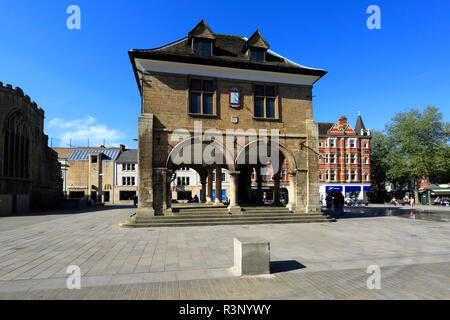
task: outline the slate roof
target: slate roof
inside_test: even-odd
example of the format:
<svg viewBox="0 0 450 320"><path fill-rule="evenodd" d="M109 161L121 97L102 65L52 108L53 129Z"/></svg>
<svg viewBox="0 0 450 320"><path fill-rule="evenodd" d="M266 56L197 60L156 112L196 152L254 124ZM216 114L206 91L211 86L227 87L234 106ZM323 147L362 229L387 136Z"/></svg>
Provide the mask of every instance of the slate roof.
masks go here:
<svg viewBox="0 0 450 320"><path fill-rule="evenodd" d="M291 61L272 51L268 50L266 54L266 61L262 62L250 61L246 53L246 48L247 38L240 36L219 34L215 34L216 38L214 42L212 56L200 56L193 53L191 47L188 43L189 39L188 36L165 46L153 49L134 49L129 52L130 59L139 58L146 58L158 60L166 60L178 62L213 65L249 69L263 70L279 72L324 76L327 72L323 70L306 67Z"/></svg>
<svg viewBox="0 0 450 320"><path fill-rule="evenodd" d="M103 149L105 150L97 149L88 149L84 150L75 150L73 151L68 159L68 161L88 161L89 159L89 154L93 153L98 154L102 153L104 156L103 160L106 161L115 161L119 156L121 151L119 150L113 150Z"/></svg>
<svg viewBox="0 0 450 320"><path fill-rule="evenodd" d="M213 33L203 20L185 37L158 48L150 49L132 49L129 53L130 59L136 74L135 59L148 59L207 65L236 68L257 70L278 72L310 75L323 77L327 72L323 70L307 67L294 62L270 50L266 51L266 61L262 62L250 61L247 54L248 47L254 43L265 43L269 48L269 45L258 30L251 36L250 40L242 36L219 34ZM213 40L213 52L212 56L202 56L194 54L191 46L192 38L201 36Z"/></svg>
<svg viewBox="0 0 450 320"><path fill-rule="evenodd" d="M118 163L137 163L137 149L127 149L129 150L122 151L122 152L116 161Z"/></svg>
<svg viewBox="0 0 450 320"><path fill-rule="evenodd" d="M357 122L355 128L355 132L358 134L356 135L361 135L361 129L366 130L364 123L360 114L358 114Z"/></svg>
<svg viewBox="0 0 450 320"><path fill-rule="evenodd" d="M327 135L329 130L332 128L335 123L318 123L319 129L319 136Z"/></svg>
<svg viewBox="0 0 450 320"><path fill-rule="evenodd" d="M73 148L58 148L56 147L52 149L58 154L58 158L61 159L68 159L72 152L73 152Z"/></svg>

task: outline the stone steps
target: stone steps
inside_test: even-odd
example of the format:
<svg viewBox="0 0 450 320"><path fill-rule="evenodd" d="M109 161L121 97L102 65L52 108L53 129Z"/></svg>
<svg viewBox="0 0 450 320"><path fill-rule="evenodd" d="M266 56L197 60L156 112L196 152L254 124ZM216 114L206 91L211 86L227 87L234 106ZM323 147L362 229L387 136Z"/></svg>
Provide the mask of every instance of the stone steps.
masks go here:
<svg viewBox="0 0 450 320"><path fill-rule="evenodd" d="M335 222L336 220L319 214L301 215L287 214L283 215L263 214L261 215L253 214L231 216L233 215L222 216L205 216L201 215L193 216L185 216L155 217L147 219L138 219L133 223L124 223L120 225L123 227L133 228L150 227L176 227L199 226L230 225L242 225L265 224L281 224L304 223L314 223Z"/></svg>
<svg viewBox="0 0 450 320"><path fill-rule="evenodd" d="M177 216L192 215L228 215L229 213L227 207L223 206L211 207L206 207L201 207L174 208L173 209L173 215ZM284 207L242 207L242 214L257 214L261 213L272 214L291 214L290 210Z"/></svg>
<svg viewBox="0 0 450 320"><path fill-rule="evenodd" d="M183 210L178 212L173 212L173 215L175 216L179 216L198 215L204 215L202 216L209 215L213 216L216 215L229 215L229 213L228 209L223 209L219 210L203 210L187 211Z"/></svg>
<svg viewBox="0 0 450 320"><path fill-rule="evenodd" d="M299 219L324 217L327 218L327 216L316 214L291 214L293 213L283 214L259 213L261 214L252 214L232 215L228 214L224 215L216 215L206 216L202 214L194 215L167 216L158 216L145 219L140 218L141 221L153 221L155 220L160 221L169 220L167 221L184 220L203 220L207 219L214 220L237 220L260 219L289 219L294 218Z"/></svg>

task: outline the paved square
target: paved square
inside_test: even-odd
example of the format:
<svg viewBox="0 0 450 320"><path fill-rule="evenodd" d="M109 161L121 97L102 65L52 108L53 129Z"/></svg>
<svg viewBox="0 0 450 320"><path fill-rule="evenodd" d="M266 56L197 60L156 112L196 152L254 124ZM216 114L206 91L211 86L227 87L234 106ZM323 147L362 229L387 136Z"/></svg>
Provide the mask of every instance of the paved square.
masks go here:
<svg viewBox="0 0 450 320"><path fill-rule="evenodd" d="M371 298L449 298L450 224L443 222L412 220L394 217L359 218L342 220L337 223L167 228L123 229L117 226L133 211L128 208L107 208L103 210L59 215L12 217L0 217L0 298L7 299L25 297L72 298L134 298L140 297L169 298L186 298L218 298L226 296L237 298L306 298ZM232 277L234 237L255 237L268 239L271 244L271 259L275 273L267 278L255 277ZM382 267L382 284L392 288L384 293L369 293L365 287L367 266L376 264ZM66 267L77 264L81 269L83 290L75 292L66 289ZM152 289L163 284L166 292L161 295L161 287L156 294ZM109 288L122 289L111 297ZM295 293L300 286L308 289ZM407 287L421 290L407 291Z"/></svg>

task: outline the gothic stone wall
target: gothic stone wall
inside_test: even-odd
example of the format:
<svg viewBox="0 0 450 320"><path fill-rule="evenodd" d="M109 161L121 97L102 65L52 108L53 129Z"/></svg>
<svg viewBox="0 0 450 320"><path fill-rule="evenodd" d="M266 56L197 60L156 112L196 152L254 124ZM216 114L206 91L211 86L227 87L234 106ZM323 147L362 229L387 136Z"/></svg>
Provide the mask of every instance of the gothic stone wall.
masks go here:
<svg viewBox="0 0 450 320"><path fill-rule="evenodd" d="M57 156L55 152L48 147L48 138L44 133L44 111L34 102L18 87L14 88L10 85L5 86L0 81L0 194L5 203L12 203L12 198L14 194L17 199L17 212L23 212L27 211L31 208L45 208L56 205L62 194L62 185L60 164L57 160ZM4 160L5 154L4 137L5 127L8 121L13 114L17 114L24 119L28 127L30 140L30 146L28 151L29 161L29 178L12 178L4 175ZM10 206L6 204L0 214L7 214L11 213Z"/></svg>

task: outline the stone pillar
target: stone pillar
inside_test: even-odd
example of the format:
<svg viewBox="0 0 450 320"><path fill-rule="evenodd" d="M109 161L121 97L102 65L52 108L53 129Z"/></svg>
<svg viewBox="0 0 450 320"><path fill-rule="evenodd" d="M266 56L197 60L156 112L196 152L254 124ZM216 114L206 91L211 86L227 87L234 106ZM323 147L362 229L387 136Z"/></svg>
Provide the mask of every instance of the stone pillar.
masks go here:
<svg viewBox="0 0 450 320"><path fill-rule="evenodd" d="M136 215L137 218L143 218L156 215L153 206L153 130L153 114L141 114L138 120L138 131L139 135L138 144L138 179L139 183L138 194L138 209Z"/></svg>
<svg viewBox="0 0 450 320"><path fill-rule="evenodd" d="M306 120L307 128L307 144L309 148L306 148L307 158L307 171L306 175L307 177L306 181L307 185L307 197L306 212L313 213L321 213L321 207L319 201L319 164L318 141L318 125L315 121L311 120Z"/></svg>
<svg viewBox="0 0 450 320"><path fill-rule="evenodd" d="M153 206L155 215L166 215L167 205L167 188L166 184L167 180L167 168L153 168Z"/></svg>
<svg viewBox="0 0 450 320"><path fill-rule="evenodd" d="M207 190L207 174L200 174L200 178L202 187L202 197L201 202L206 202Z"/></svg>
<svg viewBox="0 0 450 320"><path fill-rule="evenodd" d="M279 205L280 203L280 175L279 173L273 176L274 184L274 205Z"/></svg>
<svg viewBox="0 0 450 320"><path fill-rule="evenodd" d="M172 199L171 180L173 172L173 170L167 170L166 173L166 185L165 183L166 189L166 195L165 199L166 203L166 211L163 213L166 215L172 215Z"/></svg>
<svg viewBox="0 0 450 320"><path fill-rule="evenodd" d="M208 179L207 184L207 191L206 200L206 204L213 204L212 196L213 192L213 171L211 167L206 170L208 170L207 179Z"/></svg>
<svg viewBox="0 0 450 320"><path fill-rule="evenodd" d="M239 205L238 204L238 177L240 173L241 172L235 171L231 172L229 172L230 178L230 204L228 208L231 215L232 214L241 214L241 209Z"/></svg>
<svg viewBox="0 0 450 320"><path fill-rule="evenodd" d="M216 194L215 205L221 205L222 203L222 169L218 164L216 167Z"/></svg>
<svg viewBox="0 0 450 320"><path fill-rule="evenodd" d="M287 208L291 211L295 213L296 211L296 184L295 186L296 180L296 173L295 171L291 171L290 173L289 171L289 202L287 206Z"/></svg>

